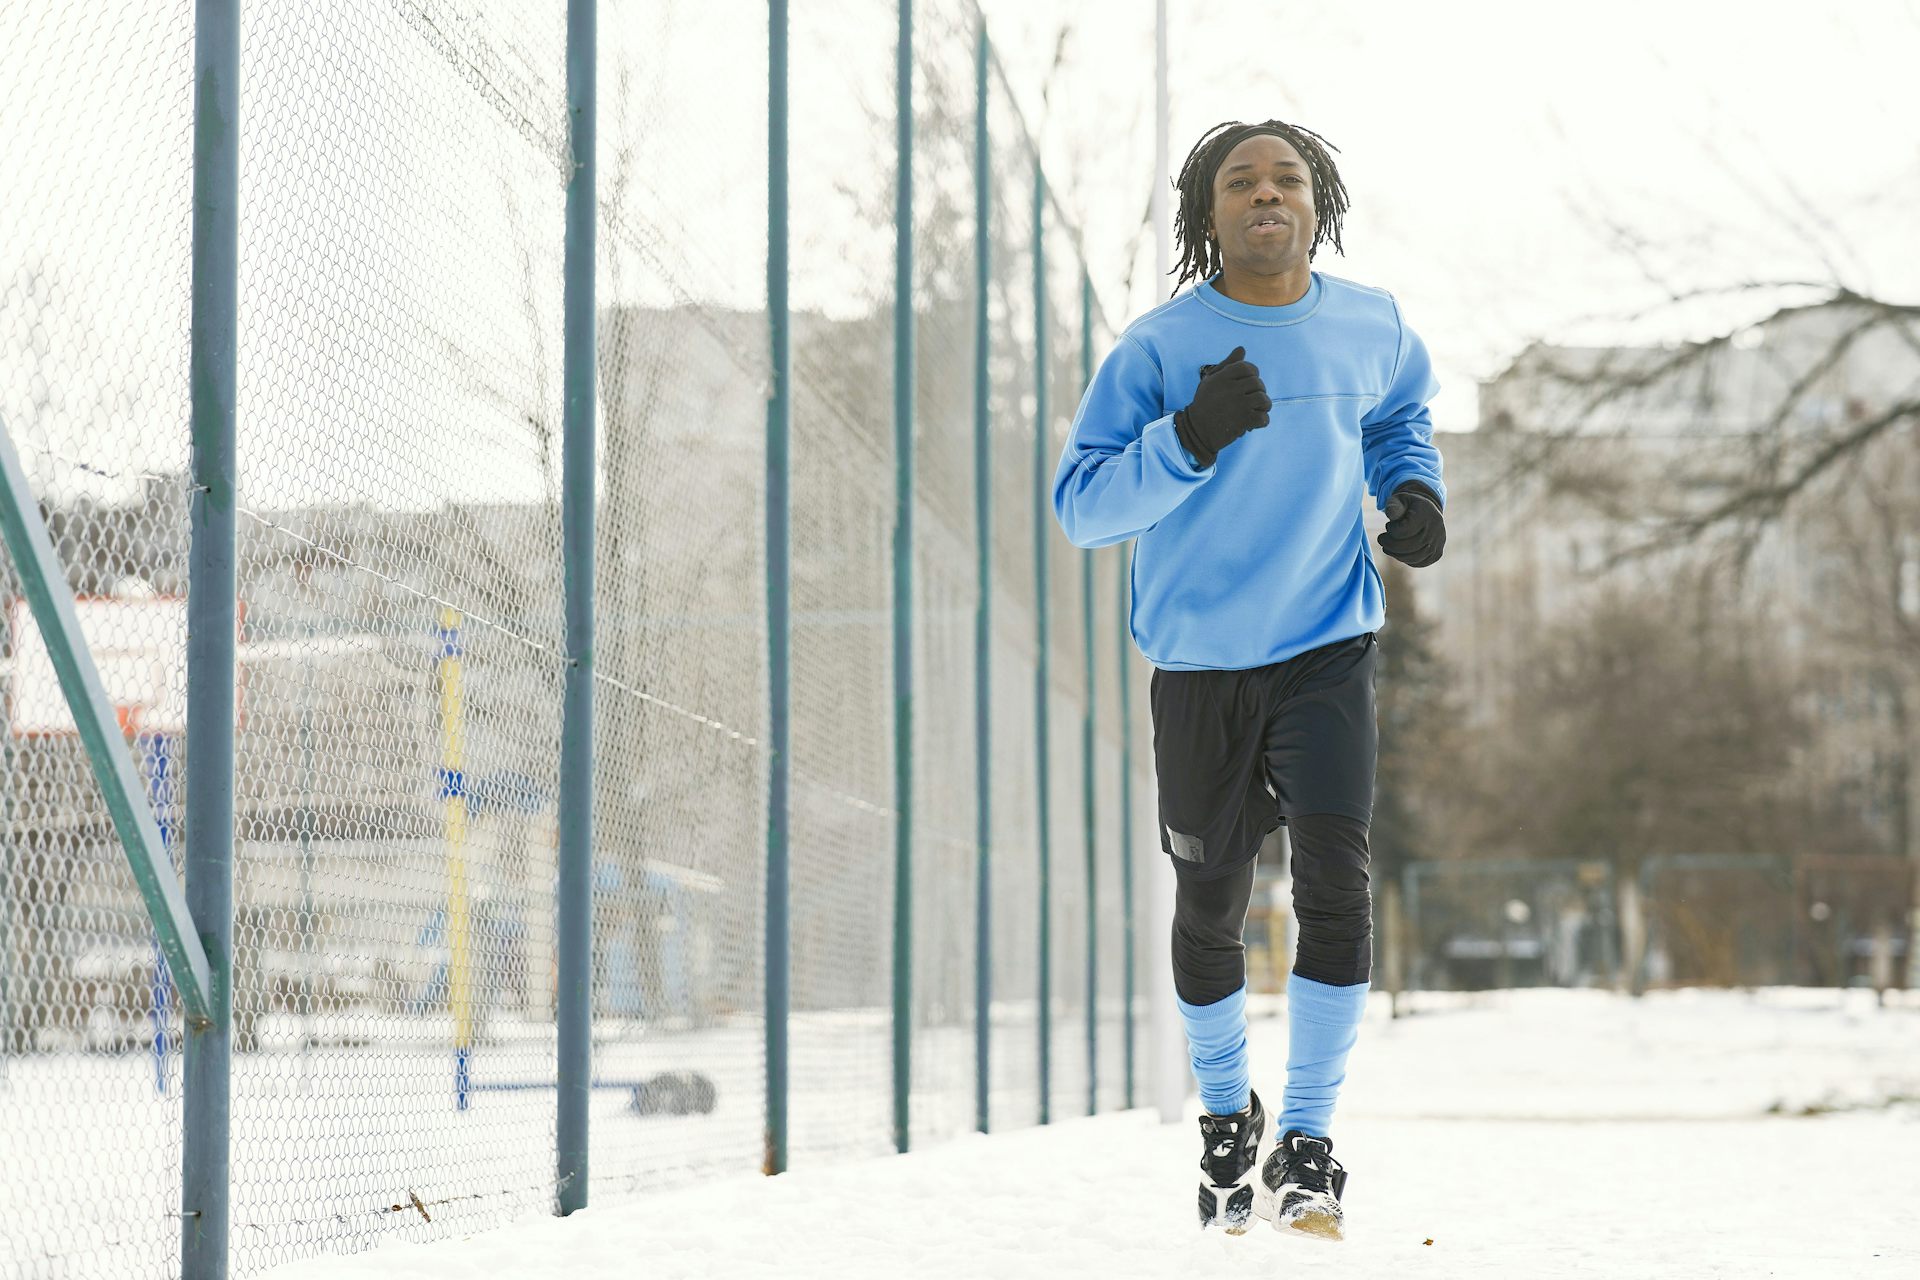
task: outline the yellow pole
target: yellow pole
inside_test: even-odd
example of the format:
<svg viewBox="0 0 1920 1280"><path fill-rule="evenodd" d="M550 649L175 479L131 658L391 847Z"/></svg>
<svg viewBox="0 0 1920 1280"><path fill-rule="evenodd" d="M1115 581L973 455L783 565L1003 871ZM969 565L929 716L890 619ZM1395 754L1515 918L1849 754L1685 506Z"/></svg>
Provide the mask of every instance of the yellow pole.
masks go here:
<svg viewBox="0 0 1920 1280"><path fill-rule="evenodd" d="M443 754L443 777L448 865L447 935L448 947L448 1001L452 1016L456 1065L457 1109L467 1110L469 1098L469 1060L473 1035L473 1007L471 982L469 896L466 860L467 816L464 775L464 713L462 675L461 615L451 607L443 607L440 620L438 672Z"/></svg>

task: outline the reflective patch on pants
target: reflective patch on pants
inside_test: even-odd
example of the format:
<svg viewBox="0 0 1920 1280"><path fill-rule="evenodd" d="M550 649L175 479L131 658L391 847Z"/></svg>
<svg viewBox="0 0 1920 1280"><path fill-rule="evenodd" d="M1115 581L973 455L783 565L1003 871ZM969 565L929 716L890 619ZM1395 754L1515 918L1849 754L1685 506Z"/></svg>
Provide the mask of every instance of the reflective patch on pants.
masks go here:
<svg viewBox="0 0 1920 1280"><path fill-rule="evenodd" d="M1200 837L1177 832L1168 826L1166 831L1171 852L1176 857L1196 863L1203 863L1204 843Z"/></svg>

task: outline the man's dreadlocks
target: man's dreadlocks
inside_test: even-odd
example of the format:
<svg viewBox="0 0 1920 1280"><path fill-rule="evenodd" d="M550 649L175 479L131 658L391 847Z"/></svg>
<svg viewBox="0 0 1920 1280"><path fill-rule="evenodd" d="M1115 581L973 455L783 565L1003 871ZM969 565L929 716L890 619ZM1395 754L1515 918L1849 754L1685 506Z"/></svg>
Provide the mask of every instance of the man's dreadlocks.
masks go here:
<svg viewBox="0 0 1920 1280"><path fill-rule="evenodd" d="M1309 250L1309 259L1323 242L1330 242L1337 252L1344 252L1341 241L1341 219L1348 206L1348 196L1330 153L1339 149L1305 127L1270 119L1255 125L1230 120L1216 125L1200 138L1188 155L1175 183L1180 199L1174 227L1180 250L1175 293L1191 280L1211 278L1223 265L1218 247L1208 228L1212 207L1212 185L1220 165L1231 150L1248 137L1272 133L1290 144L1299 154L1310 170L1317 225Z"/></svg>

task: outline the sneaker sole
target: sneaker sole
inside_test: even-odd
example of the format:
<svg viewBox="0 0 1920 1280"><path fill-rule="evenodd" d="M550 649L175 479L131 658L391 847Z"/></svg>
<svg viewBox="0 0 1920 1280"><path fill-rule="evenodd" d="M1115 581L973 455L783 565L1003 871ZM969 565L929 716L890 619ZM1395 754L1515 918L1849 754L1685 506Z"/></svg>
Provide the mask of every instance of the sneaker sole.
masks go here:
<svg viewBox="0 0 1920 1280"><path fill-rule="evenodd" d="M1253 1210L1255 1216L1268 1221L1278 1231L1291 1232L1331 1241L1344 1241L1344 1217L1319 1211L1300 1212L1286 1221L1275 1220L1273 1194L1262 1182L1256 1182L1256 1193Z"/></svg>
<svg viewBox="0 0 1920 1280"><path fill-rule="evenodd" d="M1344 1240L1344 1228L1342 1219L1333 1215L1319 1212L1310 1212L1299 1215L1287 1222L1274 1224L1278 1230L1291 1231L1330 1241Z"/></svg>

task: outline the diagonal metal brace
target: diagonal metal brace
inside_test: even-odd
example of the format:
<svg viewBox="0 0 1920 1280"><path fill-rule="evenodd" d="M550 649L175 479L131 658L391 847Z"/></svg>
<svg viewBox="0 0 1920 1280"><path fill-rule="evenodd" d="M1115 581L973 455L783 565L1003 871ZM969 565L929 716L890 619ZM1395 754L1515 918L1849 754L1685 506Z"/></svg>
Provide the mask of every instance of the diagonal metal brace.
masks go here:
<svg viewBox="0 0 1920 1280"><path fill-rule="evenodd" d="M169 860L164 856L162 838L114 712L78 622L72 589L56 555L11 437L0 420L0 524L111 817L182 998L188 1023L197 1030L212 1023L208 958Z"/></svg>

